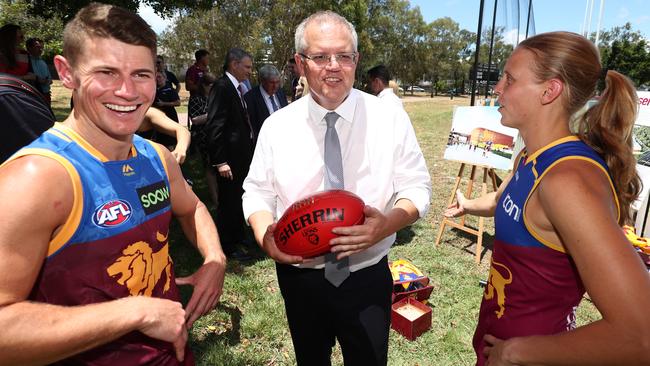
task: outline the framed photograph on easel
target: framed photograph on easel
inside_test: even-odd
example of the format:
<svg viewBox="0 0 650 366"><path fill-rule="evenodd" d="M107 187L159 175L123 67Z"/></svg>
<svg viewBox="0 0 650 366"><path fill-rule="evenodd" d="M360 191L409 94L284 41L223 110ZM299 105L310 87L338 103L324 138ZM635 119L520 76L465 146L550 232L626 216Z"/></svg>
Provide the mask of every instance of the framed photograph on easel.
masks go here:
<svg viewBox="0 0 650 366"><path fill-rule="evenodd" d="M449 134L444 156L445 159L498 169L510 169L512 165L512 156L518 130L500 124L501 116L497 107L481 106L468 106L466 107L457 107L454 111L451 130Z"/></svg>
<svg viewBox="0 0 650 366"><path fill-rule="evenodd" d="M477 170L483 171L479 194L483 195L487 194L489 185L492 191L497 190L496 174L493 169L510 169L513 164L513 156L518 133L516 129L511 128L501 125L501 116L497 107L480 106L458 107L454 110L451 130L449 134L444 159L456 161L460 163L459 171L449 197L448 206L453 203L462 180L466 166L470 167L465 196L471 199L477 177ZM477 237L475 256L475 262L480 263L483 250L482 246L485 217L478 217L478 224L474 227L466 225L466 216L456 219L443 217L436 237L435 246L439 244L446 227L458 229Z"/></svg>

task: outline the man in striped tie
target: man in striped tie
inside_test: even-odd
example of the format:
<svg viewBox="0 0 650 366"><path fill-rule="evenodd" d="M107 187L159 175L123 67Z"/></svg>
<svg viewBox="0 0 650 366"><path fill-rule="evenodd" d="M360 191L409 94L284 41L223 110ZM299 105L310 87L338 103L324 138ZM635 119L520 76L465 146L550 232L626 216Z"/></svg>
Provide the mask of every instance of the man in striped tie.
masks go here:
<svg viewBox="0 0 650 366"><path fill-rule="evenodd" d="M260 85L255 87L245 94L244 98L247 104L249 116L255 137L257 137L264 121L273 113L279 109L286 106L288 103L285 95L281 88L281 75L277 68L273 65L265 64L258 71Z"/></svg>

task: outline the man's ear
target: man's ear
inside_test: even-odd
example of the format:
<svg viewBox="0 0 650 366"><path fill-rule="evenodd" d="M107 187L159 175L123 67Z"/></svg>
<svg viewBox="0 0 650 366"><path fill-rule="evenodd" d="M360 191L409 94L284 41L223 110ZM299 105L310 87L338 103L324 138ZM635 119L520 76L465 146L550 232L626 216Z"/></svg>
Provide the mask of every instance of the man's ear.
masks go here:
<svg viewBox="0 0 650 366"><path fill-rule="evenodd" d="M294 54L294 59L296 63L296 68L298 72L298 78L299 76L303 76L305 75L304 70L303 58L297 53Z"/></svg>
<svg viewBox="0 0 650 366"><path fill-rule="evenodd" d="M564 87L564 83L560 80L556 78L554 78L545 82L545 88L541 97L541 101L544 105L548 104L552 102L562 95Z"/></svg>
<svg viewBox="0 0 650 366"><path fill-rule="evenodd" d="M62 83L66 88L71 89L75 89L76 87L73 75L72 68L68 60L64 57L60 55L56 55L53 60L56 70Z"/></svg>

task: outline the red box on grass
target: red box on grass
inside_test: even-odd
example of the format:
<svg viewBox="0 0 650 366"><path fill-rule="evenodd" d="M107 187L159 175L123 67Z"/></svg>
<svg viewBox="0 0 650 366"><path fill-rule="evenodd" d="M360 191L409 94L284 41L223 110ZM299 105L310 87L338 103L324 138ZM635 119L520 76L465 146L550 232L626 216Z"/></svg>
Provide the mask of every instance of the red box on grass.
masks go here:
<svg viewBox="0 0 650 366"><path fill-rule="evenodd" d="M409 297L413 298L421 302L425 302L430 296L433 290L433 286L429 285L425 285L424 287L409 291L397 292L394 291L392 295L392 303L396 303L404 298ZM402 283L397 282L398 285ZM428 284L428 277L427 282Z"/></svg>
<svg viewBox="0 0 650 366"><path fill-rule="evenodd" d="M397 332L401 334L411 341L415 339L431 327L432 317L432 309L413 298L409 297L406 297L392 305L391 318L391 327Z"/></svg>

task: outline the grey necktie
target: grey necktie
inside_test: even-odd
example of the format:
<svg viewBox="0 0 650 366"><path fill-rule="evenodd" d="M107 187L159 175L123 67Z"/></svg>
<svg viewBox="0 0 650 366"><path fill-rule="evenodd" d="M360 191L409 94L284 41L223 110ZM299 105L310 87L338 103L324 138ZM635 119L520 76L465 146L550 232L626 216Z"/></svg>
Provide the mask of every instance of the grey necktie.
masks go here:
<svg viewBox="0 0 650 366"><path fill-rule="evenodd" d="M338 135L335 128L335 124L339 117L338 113L332 112L328 112L325 117L327 125L327 130L325 135L324 152L325 175L324 182L325 189L344 189L342 159L341 150ZM349 275L349 263L348 256L338 261L336 258L336 253L329 253L325 255L325 278L335 286L338 287Z"/></svg>
<svg viewBox="0 0 650 366"><path fill-rule="evenodd" d="M275 101L274 96L269 96L272 107L272 108L274 112L278 110L278 106L276 102Z"/></svg>

